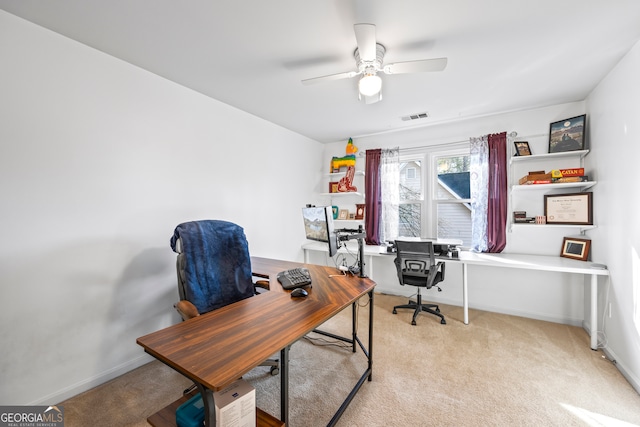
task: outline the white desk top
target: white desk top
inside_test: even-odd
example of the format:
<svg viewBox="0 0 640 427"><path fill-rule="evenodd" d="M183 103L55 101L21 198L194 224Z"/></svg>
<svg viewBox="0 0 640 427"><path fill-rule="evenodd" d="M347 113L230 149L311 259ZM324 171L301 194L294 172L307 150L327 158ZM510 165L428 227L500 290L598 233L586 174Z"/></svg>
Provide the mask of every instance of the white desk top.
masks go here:
<svg viewBox="0 0 640 427"><path fill-rule="evenodd" d="M488 253L478 253L465 251L461 251L459 256L460 261L467 264L472 264L488 266L526 269L575 273L608 276L610 271L605 266L591 262L575 260L558 256L502 253L498 254Z"/></svg>
<svg viewBox="0 0 640 427"><path fill-rule="evenodd" d="M490 253L478 253L466 251L459 251L459 259L449 258L450 261L468 264L495 267L500 267L562 272L608 276L609 270L599 264L556 256L503 253L496 254ZM364 245L364 256L383 256L394 255L394 253L388 253L385 246ZM301 246L305 250L329 252L327 244L320 242L310 242ZM338 252L343 253L353 253L358 251L357 242L352 241L340 248ZM450 242L437 240L437 242L444 244L453 244Z"/></svg>

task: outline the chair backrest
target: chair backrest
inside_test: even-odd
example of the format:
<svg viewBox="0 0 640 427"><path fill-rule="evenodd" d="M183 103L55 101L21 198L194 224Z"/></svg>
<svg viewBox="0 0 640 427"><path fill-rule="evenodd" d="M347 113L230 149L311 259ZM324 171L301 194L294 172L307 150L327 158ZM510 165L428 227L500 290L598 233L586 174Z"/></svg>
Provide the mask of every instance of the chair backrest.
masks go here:
<svg viewBox="0 0 640 427"><path fill-rule="evenodd" d="M433 241L405 241L395 240L397 255L395 263L400 284L430 288L435 284L444 280L445 270L445 262L436 262L434 251Z"/></svg>
<svg viewBox="0 0 640 427"><path fill-rule="evenodd" d="M201 315L208 312L254 295L254 288L252 280L251 263L246 237L243 228L234 223L218 220L202 220L178 224L170 240L171 248L179 255L176 262L180 299L190 301Z"/></svg>

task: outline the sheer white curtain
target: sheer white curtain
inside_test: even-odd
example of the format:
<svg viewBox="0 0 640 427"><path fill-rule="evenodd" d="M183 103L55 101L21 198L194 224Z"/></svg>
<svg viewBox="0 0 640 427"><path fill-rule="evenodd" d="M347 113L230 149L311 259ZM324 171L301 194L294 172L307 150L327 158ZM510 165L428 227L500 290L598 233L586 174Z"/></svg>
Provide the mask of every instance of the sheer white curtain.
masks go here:
<svg viewBox="0 0 640 427"><path fill-rule="evenodd" d="M381 211L381 233L380 238L381 242L395 239L398 235L399 215L399 147L392 149L381 149L381 155L380 168L382 213Z"/></svg>
<svg viewBox="0 0 640 427"><path fill-rule="evenodd" d="M471 209L472 232L472 237L471 250L477 252L484 252L488 249L487 236L488 189L489 178L488 163L489 152L488 147L488 135L478 137L470 137L470 191L472 210Z"/></svg>

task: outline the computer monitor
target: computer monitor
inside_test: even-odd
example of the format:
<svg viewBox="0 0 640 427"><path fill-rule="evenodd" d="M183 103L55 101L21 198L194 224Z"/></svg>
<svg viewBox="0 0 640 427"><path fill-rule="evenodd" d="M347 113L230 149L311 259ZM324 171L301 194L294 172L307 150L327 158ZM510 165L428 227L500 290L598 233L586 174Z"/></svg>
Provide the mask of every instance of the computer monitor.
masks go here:
<svg viewBox="0 0 640 427"><path fill-rule="evenodd" d="M337 252L337 237L334 230L332 206L321 206L319 207L306 207L302 209L304 224L306 238L312 240L326 242L329 250L329 256L333 257Z"/></svg>

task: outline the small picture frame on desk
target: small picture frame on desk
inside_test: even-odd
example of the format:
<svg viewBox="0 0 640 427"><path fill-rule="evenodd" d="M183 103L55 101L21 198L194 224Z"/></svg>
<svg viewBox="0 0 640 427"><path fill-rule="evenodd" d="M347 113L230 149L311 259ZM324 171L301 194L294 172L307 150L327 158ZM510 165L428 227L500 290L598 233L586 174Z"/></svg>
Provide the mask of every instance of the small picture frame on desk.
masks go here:
<svg viewBox="0 0 640 427"><path fill-rule="evenodd" d="M516 156L528 156L532 155L531 149L530 149L528 141L514 141L515 149Z"/></svg>
<svg viewBox="0 0 640 427"><path fill-rule="evenodd" d="M347 220L349 216L349 211L346 209L340 209L338 217L339 220Z"/></svg>
<svg viewBox="0 0 640 427"><path fill-rule="evenodd" d="M562 257L569 258L582 261L586 261L588 259L591 241L592 240L587 239L564 237L560 256Z"/></svg>

